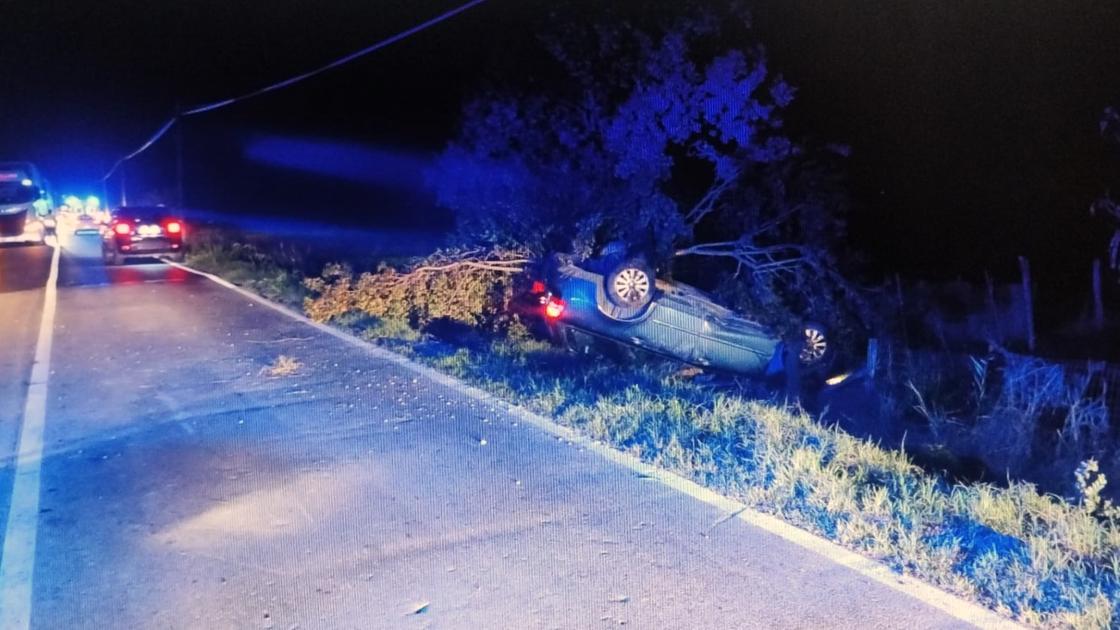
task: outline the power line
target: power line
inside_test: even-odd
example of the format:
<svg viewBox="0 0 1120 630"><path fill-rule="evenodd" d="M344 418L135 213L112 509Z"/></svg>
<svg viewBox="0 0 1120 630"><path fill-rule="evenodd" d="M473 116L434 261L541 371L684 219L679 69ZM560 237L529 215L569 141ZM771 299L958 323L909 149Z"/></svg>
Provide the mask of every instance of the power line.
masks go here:
<svg viewBox="0 0 1120 630"><path fill-rule="evenodd" d="M102 178L102 182L111 177L122 164L147 150L173 127L181 118L213 111L274 91L288 87L348 63L398 42L485 2L485 0L472 0L466 3L408 29L322 66L238 96L196 106L182 111L162 125L150 138L134 151L116 161L108 172Z"/></svg>

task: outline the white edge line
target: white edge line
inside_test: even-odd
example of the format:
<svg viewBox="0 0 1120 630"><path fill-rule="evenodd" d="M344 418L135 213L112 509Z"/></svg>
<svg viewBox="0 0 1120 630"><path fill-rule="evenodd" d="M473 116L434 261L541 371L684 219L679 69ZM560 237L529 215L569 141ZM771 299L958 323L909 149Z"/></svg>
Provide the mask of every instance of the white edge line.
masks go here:
<svg viewBox="0 0 1120 630"><path fill-rule="evenodd" d="M285 306L271 301L215 275L170 261L165 263L203 277L287 316L363 350L377 357L397 364L441 384L462 392L479 401L500 406L520 419L549 434L570 441L599 455L612 462L654 479L675 490L719 509L737 514L738 519L824 557L829 560L892 589L912 597L956 619L984 629L1021 629L1025 627L985 607L933 586L916 578L897 573L885 565L848 549L832 541L788 523L772 515L761 512L674 473L653 466L600 442L596 442L570 428L561 426L547 418L492 395L480 389L328 325L316 322Z"/></svg>
<svg viewBox="0 0 1120 630"><path fill-rule="evenodd" d="M30 628L32 606L33 580L36 548L44 429L46 417L47 392L57 299L57 284L61 247L55 242L45 291L40 325L21 425L17 459L14 473L10 507L7 518L0 569L0 628L7 630L20 630Z"/></svg>

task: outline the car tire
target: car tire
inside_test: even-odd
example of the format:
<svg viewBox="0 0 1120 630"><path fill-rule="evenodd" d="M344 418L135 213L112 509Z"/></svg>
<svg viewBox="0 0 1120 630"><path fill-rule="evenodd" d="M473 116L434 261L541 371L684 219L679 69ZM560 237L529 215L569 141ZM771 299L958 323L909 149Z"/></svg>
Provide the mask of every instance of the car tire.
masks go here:
<svg viewBox="0 0 1120 630"><path fill-rule="evenodd" d="M618 307L635 311L645 308L653 300L655 288L655 276L652 268L644 258L639 257L629 259L618 265L605 277L605 287L606 294L611 303Z"/></svg>
<svg viewBox="0 0 1120 630"><path fill-rule="evenodd" d="M185 252L181 251L177 251L168 255L167 258L169 260L176 263L183 263L185 259Z"/></svg>
<svg viewBox="0 0 1120 630"><path fill-rule="evenodd" d="M103 253L103 259L105 264L109 266L120 266L123 262L121 255L116 250L105 250Z"/></svg>
<svg viewBox="0 0 1120 630"><path fill-rule="evenodd" d="M814 372L827 367L834 353L831 340L828 335L827 329L822 325L811 322L805 322L799 329L799 335L796 341L797 345L796 363L803 372Z"/></svg>

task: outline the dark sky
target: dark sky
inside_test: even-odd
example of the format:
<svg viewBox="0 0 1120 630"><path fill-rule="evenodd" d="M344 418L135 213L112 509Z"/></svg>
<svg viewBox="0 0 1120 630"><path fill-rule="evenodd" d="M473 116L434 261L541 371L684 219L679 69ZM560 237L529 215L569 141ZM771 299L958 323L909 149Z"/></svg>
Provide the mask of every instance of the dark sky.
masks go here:
<svg viewBox="0 0 1120 630"><path fill-rule="evenodd" d="M756 38L769 49L773 67L800 88L789 125L796 135L852 146L851 177L857 203L853 221L855 243L879 266L930 276L1013 275L1016 254L1027 254L1050 275L1078 274L1108 239L1102 224L1090 221L1086 206L1111 183L1120 187L1120 161L1095 132L1102 108L1120 101L1120 1L904 1L767 0L753 3ZM327 62L456 5L449 0L275 0L268 2L197 0L180 2L55 0L48 2L0 2L0 156L34 158L52 175L58 188L96 190L98 176L171 114L177 101L191 105L236 94ZM533 72L534 32L546 25L550 2L491 0L480 7L392 48L289 90L191 120L184 128L189 204L223 208L284 206L283 199L352 199L348 212L385 215L385 220L428 213L422 193L372 182L341 182L248 162L246 148L311 141L352 143L348 150L370 149L373 161L399 154L404 163L419 163L453 135L460 105L496 67ZM174 143L171 137L129 169L139 186L168 187ZM645 14L676 2L629 4L626 9Z"/></svg>

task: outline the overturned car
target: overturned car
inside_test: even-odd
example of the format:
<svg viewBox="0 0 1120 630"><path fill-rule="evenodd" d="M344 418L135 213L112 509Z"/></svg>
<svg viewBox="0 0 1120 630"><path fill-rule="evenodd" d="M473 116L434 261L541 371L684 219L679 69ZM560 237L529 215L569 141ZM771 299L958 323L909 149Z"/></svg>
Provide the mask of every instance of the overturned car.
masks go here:
<svg viewBox="0 0 1120 630"><path fill-rule="evenodd" d="M660 354L701 368L753 376L770 376L787 374L794 370L801 374L817 374L827 378L834 363L833 350L823 327L809 322L798 327L799 335L791 339L783 339L768 328L715 303L707 294L686 284L656 278L652 268L642 257L618 258L604 257L578 265L554 259L543 272L545 279L534 283L533 292L554 339L574 349L586 349L590 340L603 340Z"/></svg>

